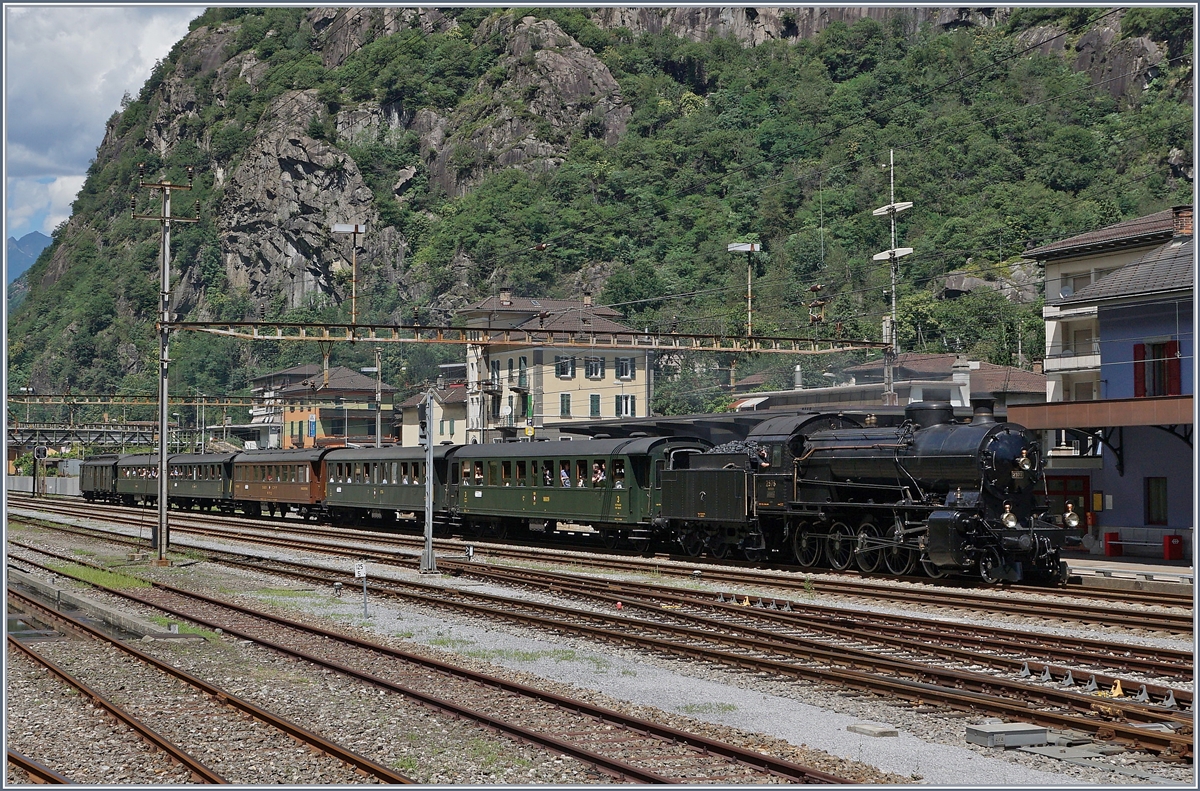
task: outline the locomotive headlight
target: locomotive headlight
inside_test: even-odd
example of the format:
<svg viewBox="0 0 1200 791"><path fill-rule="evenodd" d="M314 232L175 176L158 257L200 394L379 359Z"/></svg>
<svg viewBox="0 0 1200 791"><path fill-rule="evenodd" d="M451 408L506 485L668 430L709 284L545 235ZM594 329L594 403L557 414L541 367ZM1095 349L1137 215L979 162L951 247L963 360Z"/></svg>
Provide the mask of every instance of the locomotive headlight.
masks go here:
<svg viewBox="0 0 1200 791"><path fill-rule="evenodd" d="M1064 525L1070 528L1075 528L1079 526L1081 520L1078 514L1073 511L1074 507L1072 503L1066 503L1066 512L1064 513L1063 520Z"/></svg>
<svg viewBox="0 0 1200 791"><path fill-rule="evenodd" d="M1018 460L1018 464L1022 470L1028 471L1032 469L1034 465L1034 460L1028 456L1028 450L1022 450L1020 458Z"/></svg>
<svg viewBox="0 0 1200 791"><path fill-rule="evenodd" d="M1017 527L1019 523L1016 514L1012 513L1010 505L1005 505L1005 512L1000 519L1006 528L1013 529Z"/></svg>

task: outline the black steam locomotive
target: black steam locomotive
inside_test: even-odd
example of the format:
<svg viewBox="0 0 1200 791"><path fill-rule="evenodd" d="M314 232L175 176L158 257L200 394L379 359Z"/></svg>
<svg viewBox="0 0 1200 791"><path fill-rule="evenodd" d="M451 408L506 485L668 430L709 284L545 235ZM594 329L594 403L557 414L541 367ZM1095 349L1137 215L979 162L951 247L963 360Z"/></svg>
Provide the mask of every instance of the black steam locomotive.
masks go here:
<svg viewBox="0 0 1200 791"><path fill-rule="evenodd" d="M863 571L907 575L919 566L933 578L950 573L976 574L991 584L1002 580L1053 583L1063 579L1067 569L1058 556L1062 546L1081 543L1080 516L1068 509L1057 525L1036 509L1037 488L1044 474L1037 439L1020 425L995 421L991 399L976 399L970 423L957 423L949 402L910 403L900 426L878 427L870 416L806 415L771 418L756 426L743 450L692 455L687 468L664 471L661 528L672 531L688 555L706 552L721 557L738 548L750 559L776 551L793 555L803 567L825 564L840 571L854 565Z"/></svg>

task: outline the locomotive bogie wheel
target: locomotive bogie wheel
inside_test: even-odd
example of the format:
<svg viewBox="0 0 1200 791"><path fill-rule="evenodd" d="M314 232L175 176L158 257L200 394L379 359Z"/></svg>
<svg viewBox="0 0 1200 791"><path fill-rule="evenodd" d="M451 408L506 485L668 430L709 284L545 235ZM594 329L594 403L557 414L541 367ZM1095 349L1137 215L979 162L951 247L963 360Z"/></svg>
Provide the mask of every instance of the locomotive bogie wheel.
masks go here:
<svg viewBox="0 0 1200 791"><path fill-rule="evenodd" d="M820 562L822 553L822 542L820 538L814 535L806 528L797 528L793 538L793 549L797 562L801 567L808 568L814 567Z"/></svg>
<svg viewBox="0 0 1200 791"><path fill-rule="evenodd" d="M854 558L859 569L865 573L876 572L883 561L881 548L870 548L871 544L877 543L879 536L879 529L873 522L865 521L859 526L856 536Z"/></svg>
<svg viewBox="0 0 1200 791"><path fill-rule="evenodd" d="M894 544L883 548L882 552L885 565L890 573L896 576L908 576L913 572L917 561L917 555L914 549L903 546L903 534L900 526L894 525L888 530L886 538Z"/></svg>
<svg viewBox="0 0 1200 791"><path fill-rule="evenodd" d="M1003 564L996 549L989 549L979 558L978 565L979 572L983 581L988 584L995 584L1004 579Z"/></svg>
<svg viewBox="0 0 1200 791"><path fill-rule="evenodd" d="M854 533L849 526L841 522L834 522L830 527L825 542L825 553L827 561L832 568L839 571L847 570L854 558L856 543Z"/></svg>

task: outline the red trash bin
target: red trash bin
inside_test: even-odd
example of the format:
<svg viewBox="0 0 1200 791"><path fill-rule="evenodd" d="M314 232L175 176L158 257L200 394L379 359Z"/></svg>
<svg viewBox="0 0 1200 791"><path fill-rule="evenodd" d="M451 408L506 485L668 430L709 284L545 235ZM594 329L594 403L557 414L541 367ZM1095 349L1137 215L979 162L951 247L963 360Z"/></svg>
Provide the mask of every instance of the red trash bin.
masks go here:
<svg viewBox="0 0 1200 791"><path fill-rule="evenodd" d="M1122 556L1122 546L1120 542L1120 533L1115 532L1107 532L1103 534L1104 555L1109 557Z"/></svg>
<svg viewBox="0 0 1200 791"><path fill-rule="evenodd" d="M1164 560L1179 560L1183 559L1183 545L1182 536L1176 535L1168 535L1163 537Z"/></svg>

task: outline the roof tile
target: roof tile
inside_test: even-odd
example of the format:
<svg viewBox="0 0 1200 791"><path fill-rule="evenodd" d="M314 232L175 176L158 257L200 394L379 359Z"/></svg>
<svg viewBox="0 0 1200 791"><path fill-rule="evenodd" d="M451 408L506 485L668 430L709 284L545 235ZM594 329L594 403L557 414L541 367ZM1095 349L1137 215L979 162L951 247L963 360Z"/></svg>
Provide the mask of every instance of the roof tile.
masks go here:
<svg viewBox="0 0 1200 791"><path fill-rule="evenodd" d="M1097 246L1124 246L1141 242L1150 242L1160 237L1164 239L1169 238L1174 231L1174 215L1171 208L1163 211L1112 225L1025 251L1023 257L1036 259L1059 258Z"/></svg>
<svg viewBox="0 0 1200 791"><path fill-rule="evenodd" d="M1066 298L1046 303L1055 306L1084 305L1108 300L1192 289L1194 278L1194 239L1189 236L1179 236L1153 250Z"/></svg>

